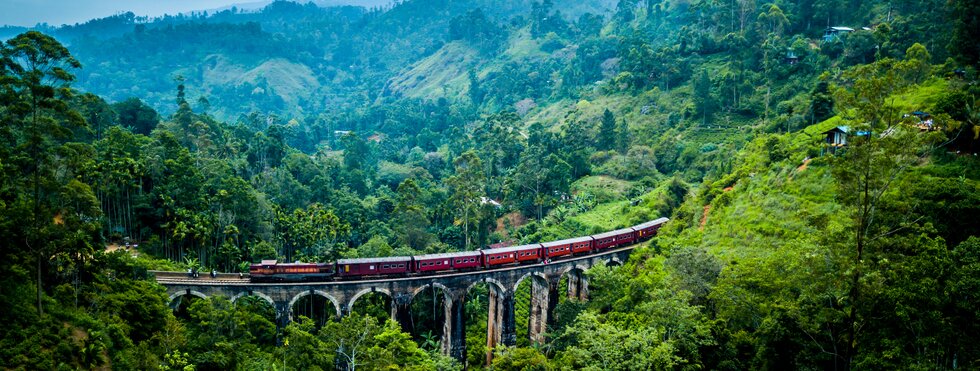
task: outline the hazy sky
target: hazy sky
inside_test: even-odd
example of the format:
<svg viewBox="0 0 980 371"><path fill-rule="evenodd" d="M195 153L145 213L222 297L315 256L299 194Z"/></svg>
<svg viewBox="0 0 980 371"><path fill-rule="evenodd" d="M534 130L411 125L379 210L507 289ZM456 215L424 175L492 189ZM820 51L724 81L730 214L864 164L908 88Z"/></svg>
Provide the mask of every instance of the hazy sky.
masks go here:
<svg viewBox="0 0 980 371"><path fill-rule="evenodd" d="M109 16L120 12L131 11L138 15L159 16L165 14L175 14L188 11L213 9L236 3L248 3L256 0L118 0L0 0L0 25L32 26L38 23L46 22L51 25L57 26L84 22L91 19Z"/></svg>

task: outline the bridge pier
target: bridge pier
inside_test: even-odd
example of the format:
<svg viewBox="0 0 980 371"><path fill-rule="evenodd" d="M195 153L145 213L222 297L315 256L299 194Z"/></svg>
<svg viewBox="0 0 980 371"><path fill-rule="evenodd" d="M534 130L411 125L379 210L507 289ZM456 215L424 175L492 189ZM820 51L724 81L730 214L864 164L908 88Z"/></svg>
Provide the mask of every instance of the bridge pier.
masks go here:
<svg viewBox="0 0 980 371"><path fill-rule="evenodd" d="M290 301L275 301L274 305L276 312L276 320L277 330L282 330L288 325L292 318L292 310Z"/></svg>
<svg viewBox="0 0 980 371"><path fill-rule="evenodd" d="M568 273L568 277L567 298L574 300L584 301L588 301L588 281L581 270L573 270Z"/></svg>
<svg viewBox="0 0 980 371"><path fill-rule="evenodd" d="M391 318L399 324L404 332L410 333L414 333L411 311L412 295L409 293L397 293L399 294L394 294L391 300Z"/></svg>
<svg viewBox="0 0 980 371"><path fill-rule="evenodd" d="M547 280L532 276L531 281L531 298L528 330L530 339L532 343L542 344L544 340L544 336L547 330L547 325L549 322L549 314L551 286Z"/></svg>
<svg viewBox="0 0 980 371"><path fill-rule="evenodd" d="M548 280L548 298L546 312L548 314L547 318L545 331L547 331L547 327L553 327L555 320L555 316L553 315L559 301L560 295L559 286L560 288L560 276L555 276Z"/></svg>
<svg viewBox="0 0 980 371"><path fill-rule="evenodd" d="M486 350L486 364L489 365L493 357L493 351L496 346L501 343L503 331L502 325L504 321L503 316L504 312L503 303L503 298L507 294L498 294L497 290L491 289L488 293L487 339Z"/></svg>
<svg viewBox="0 0 980 371"><path fill-rule="evenodd" d="M465 363L465 312L466 290L454 290L448 294L444 303L445 315L445 320L443 330L442 343L443 353L448 355Z"/></svg>
<svg viewBox="0 0 980 371"><path fill-rule="evenodd" d="M493 358L493 352L496 347L500 345L507 346L512 346L516 344L516 329L514 309L514 296L513 292L507 292L499 293L495 290L491 289L489 292L489 308L487 328L487 345L486 364L489 365Z"/></svg>
<svg viewBox="0 0 980 371"><path fill-rule="evenodd" d="M506 346L516 346L516 329L514 292L507 292L501 299L500 309L501 313L501 341Z"/></svg>

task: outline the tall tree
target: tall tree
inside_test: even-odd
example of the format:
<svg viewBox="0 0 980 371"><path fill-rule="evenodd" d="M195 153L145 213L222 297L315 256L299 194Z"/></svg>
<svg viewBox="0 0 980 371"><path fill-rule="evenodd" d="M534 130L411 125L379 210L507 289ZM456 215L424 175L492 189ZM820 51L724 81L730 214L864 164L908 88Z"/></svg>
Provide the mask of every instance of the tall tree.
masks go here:
<svg viewBox="0 0 980 371"><path fill-rule="evenodd" d="M139 99L140 98L133 97L120 102L115 103L111 106L117 114L119 125L129 128L136 133L147 135L156 127L160 119L158 113Z"/></svg>
<svg viewBox="0 0 980 371"><path fill-rule="evenodd" d="M617 132L616 117L609 109L605 109L601 118L599 132L597 136L599 149L608 150L618 148L617 143Z"/></svg>
<svg viewBox="0 0 980 371"><path fill-rule="evenodd" d="M881 257L885 238L918 221L886 214L885 201L894 196L890 192L897 179L928 154L941 132L920 133L918 129L902 121L900 110L890 98L904 83L890 60L871 64L860 66L844 75L850 80L838 91L839 103L854 113L847 151L833 161L832 171L838 187L838 196L852 219L851 234L843 240L844 253L850 260L849 289L845 314L846 335L843 359L847 367L854 366L855 358L860 352L862 332L871 314L863 311L870 301L864 287L865 277L881 273L872 262Z"/></svg>
<svg viewBox="0 0 980 371"><path fill-rule="evenodd" d="M953 22L954 30L953 36L950 41L948 48L953 55L962 63L976 65L980 60L980 29L980 3L970 0L955 0L951 2L954 9L953 13L955 17Z"/></svg>
<svg viewBox="0 0 980 371"><path fill-rule="evenodd" d="M67 104L73 95L69 85L75 78L68 70L82 67L80 63L72 57L67 49L53 38L35 31L30 31L8 40L2 52L4 68L4 90L12 95L13 103L7 113L19 131L14 159L18 164L27 183L20 201L29 215L25 218L30 230L24 237L24 243L35 258L37 279L37 309L39 314L43 314L42 302L43 288L43 265L59 248L58 242L48 237L67 227L63 222L64 210L58 203L58 196L67 182L62 178L54 176L55 160L52 150L71 137L73 128L84 127L84 118Z"/></svg>
<svg viewBox="0 0 980 371"><path fill-rule="evenodd" d="M464 248L469 251L471 239L469 227L477 219L483 197L485 197L483 180L482 161L475 152L471 150L464 153L454 160L455 174L446 180L451 192L451 201L463 218L458 222L464 226Z"/></svg>
<svg viewBox="0 0 980 371"><path fill-rule="evenodd" d="M398 238L404 245L416 250L421 251L432 241L432 237L427 231L429 224L429 219L425 212L423 200L421 198L422 190L413 179L407 179L400 184L397 189L397 201L394 211L395 220L397 224L398 234Z"/></svg>
<svg viewBox="0 0 980 371"><path fill-rule="evenodd" d="M543 217L546 206L554 205L559 197L566 192L570 182L571 166L554 154L547 154L543 147L533 147L524 152L520 162L508 180L508 189L513 198L524 206L531 206L539 219Z"/></svg>

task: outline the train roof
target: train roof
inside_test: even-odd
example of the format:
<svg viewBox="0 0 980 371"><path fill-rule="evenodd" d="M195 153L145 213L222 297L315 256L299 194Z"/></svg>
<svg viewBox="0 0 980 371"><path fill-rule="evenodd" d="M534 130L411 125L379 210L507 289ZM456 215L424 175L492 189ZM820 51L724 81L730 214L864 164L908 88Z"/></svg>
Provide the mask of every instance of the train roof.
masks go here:
<svg viewBox="0 0 980 371"><path fill-rule="evenodd" d="M498 253L513 252L522 251L534 248L540 248L542 244L526 244L526 245L498 248L490 250L485 251L485 253Z"/></svg>
<svg viewBox="0 0 980 371"><path fill-rule="evenodd" d="M465 251L461 252L443 253L435 254L417 255L412 257L416 260L438 259L442 258L465 257L477 256L481 255L481 251Z"/></svg>
<svg viewBox="0 0 980 371"><path fill-rule="evenodd" d="M251 264L251 265L274 266L293 266L312 265L316 265L320 266L327 265L330 263L305 262L299 262L287 263L285 262L281 263L276 260L263 260L259 263Z"/></svg>
<svg viewBox="0 0 980 371"><path fill-rule="evenodd" d="M635 232L630 228L621 228L623 229L619 229L612 231L601 233L590 236L597 239L620 235L626 233L630 233Z"/></svg>
<svg viewBox="0 0 980 371"><path fill-rule="evenodd" d="M408 256L399 256L395 257L387 257L367 258L345 259L341 259L337 260L337 265L344 264L374 263L399 262L403 262L410 261L412 257Z"/></svg>
<svg viewBox="0 0 980 371"><path fill-rule="evenodd" d="M546 247L562 245L581 242L590 241L593 239L591 236L582 236L584 237L579 237L566 239L555 241L541 243L542 246Z"/></svg>
<svg viewBox="0 0 980 371"><path fill-rule="evenodd" d="M655 220L642 223L633 227L638 229L647 228L656 225L665 223L670 220L668 219L670 218L663 217Z"/></svg>

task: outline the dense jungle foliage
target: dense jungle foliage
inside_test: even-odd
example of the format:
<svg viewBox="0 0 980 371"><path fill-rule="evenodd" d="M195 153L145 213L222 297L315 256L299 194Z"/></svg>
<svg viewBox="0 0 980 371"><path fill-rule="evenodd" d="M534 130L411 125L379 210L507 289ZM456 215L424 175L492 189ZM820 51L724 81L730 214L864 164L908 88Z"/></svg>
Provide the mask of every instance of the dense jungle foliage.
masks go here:
<svg viewBox="0 0 980 371"><path fill-rule="evenodd" d="M0 295L6 303L0 314L0 364L10 369L436 369L617 370L662 369L972 369L980 367L980 172L979 5L967 0L840 1L562 0L404 0L383 8L329 7L277 1L257 12L232 10L151 19L127 13L72 26L0 29L0 199ZM473 250L495 243L532 243L595 233L662 217L672 218L659 236L637 249L623 266L589 270L590 301L560 299L543 342L528 340L529 282L516 292L518 346L486 350L487 287L479 284L467 294L467 357L462 363L440 353L441 296L436 288L413 298L413 329L387 319L390 299L373 293L341 320L329 318L325 303L309 299L296 303L297 320L282 327L273 308L262 300L181 297L172 302L148 271L197 269L239 273L258 260L313 261ZM840 126L849 135L846 146L830 146L825 133Z"/></svg>

